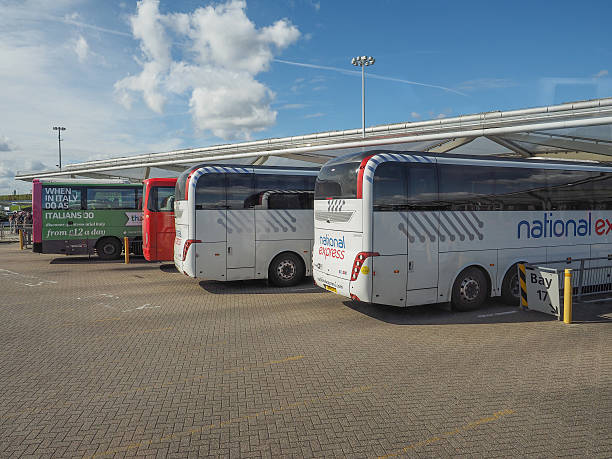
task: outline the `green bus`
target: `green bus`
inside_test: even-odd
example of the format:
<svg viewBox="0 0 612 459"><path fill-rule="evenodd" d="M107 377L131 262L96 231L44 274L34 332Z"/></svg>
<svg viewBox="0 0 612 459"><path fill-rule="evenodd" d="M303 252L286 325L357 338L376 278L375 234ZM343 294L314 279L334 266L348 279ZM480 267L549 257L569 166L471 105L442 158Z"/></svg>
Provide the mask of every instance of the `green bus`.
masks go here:
<svg viewBox="0 0 612 459"><path fill-rule="evenodd" d="M65 179L34 179L32 188L33 252L73 255L97 253L101 259L116 259L122 255L124 236L131 240L131 251L139 253L142 242L142 185L123 180Z"/></svg>

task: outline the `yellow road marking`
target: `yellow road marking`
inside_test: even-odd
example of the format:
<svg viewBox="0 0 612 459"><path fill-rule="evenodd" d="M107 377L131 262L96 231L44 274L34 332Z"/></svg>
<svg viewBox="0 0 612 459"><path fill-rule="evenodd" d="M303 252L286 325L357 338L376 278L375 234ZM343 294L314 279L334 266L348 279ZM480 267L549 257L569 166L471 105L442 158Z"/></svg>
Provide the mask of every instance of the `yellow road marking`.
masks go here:
<svg viewBox="0 0 612 459"><path fill-rule="evenodd" d="M489 416L481 418L475 421L463 425L455 429L427 439L413 443L393 453L382 456L378 456L378 459L382 459L399 456L417 448L431 444L456 435L462 432L472 430L481 425L496 421L502 417L513 414L516 411L509 409L498 411Z"/></svg>

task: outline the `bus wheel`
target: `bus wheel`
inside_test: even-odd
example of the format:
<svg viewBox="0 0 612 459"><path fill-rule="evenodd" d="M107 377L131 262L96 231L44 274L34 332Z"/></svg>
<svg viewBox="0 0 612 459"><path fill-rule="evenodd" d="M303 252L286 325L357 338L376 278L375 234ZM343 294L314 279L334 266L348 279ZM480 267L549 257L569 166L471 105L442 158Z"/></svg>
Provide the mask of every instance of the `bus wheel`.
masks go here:
<svg viewBox="0 0 612 459"><path fill-rule="evenodd" d="M303 280L305 272L305 268L301 259L295 254L287 252L288 253L283 253L274 258L269 267L269 278L272 283L277 286L282 287L292 286L297 284Z"/></svg>
<svg viewBox="0 0 612 459"><path fill-rule="evenodd" d="M120 258L122 252L122 248L121 244L117 238L111 237L106 237L99 240L96 245L96 249L99 257L102 259L107 260L116 259Z"/></svg>
<svg viewBox="0 0 612 459"><path fill-rule="evenodd" d="M455 310L462 311L468 311L477 309L483 304L487 297L487 281L485 276L480 269L474 267L470 267L463 270L457 277L453 285L452 296L452 304Z"/></svg>
<svg viewBox="0 0 612 459"><path fill-rule="evenodd" d="M514 264L507 272L504 277L502 284L502 301L508 305L515 306L519 304L520 294L519 285L518 272L517 264Z"/></svg>

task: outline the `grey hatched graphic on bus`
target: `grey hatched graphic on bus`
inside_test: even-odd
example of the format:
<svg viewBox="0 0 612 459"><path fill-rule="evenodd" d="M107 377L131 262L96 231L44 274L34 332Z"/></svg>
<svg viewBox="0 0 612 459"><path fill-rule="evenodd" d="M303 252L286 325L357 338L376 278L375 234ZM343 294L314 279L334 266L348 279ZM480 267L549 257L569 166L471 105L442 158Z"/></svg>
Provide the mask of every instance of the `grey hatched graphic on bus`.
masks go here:
<svg viewBox="0 0 612 459"><path fill-rule="evenodd" d="M252 226L252 222L245 216L241 216L239 212L234 212L228 211L226 214L222 211L218 211L219 215L217 219L217 223L225 228L227 232L231 234L235 231L238 233L242 233L243 232L248 233L253 231Z"/></svg>
<svg viewBox="0 0 612 459"><path fill-rule="evenodd" d="M468 240L472 241L476 238L482 241L484 237L480 229L483 229L484 224L473 211L462 211L460 212L442 212L438 213L428 212L401 212L399 213L403 221L398 225L398 229L406 235L411 243L415 242L417 239L421 242L429 241L434 242L437 236L441 242L445 241L447 236L451 241L455 241L457 238L461 241Z"/></svg>
<svg viewBox="0 0 612 459"><path fill-rule="evenodd" d="M345 200L335 199L330 199L332 200L328 200L328 211L331 212L337 212L341 211L343 207L346 203Z"/></svg>
<svg viewBox="0 0 612 459"><path fill-rule="evenodd" d="M267 210L264 219L265 224L266 222L265 231L268 232L279 232L279 230L286 232L290 230L292 232L296 232L297 228L294 224L296 223L296 218L290 213L286 210Z"/></svg>

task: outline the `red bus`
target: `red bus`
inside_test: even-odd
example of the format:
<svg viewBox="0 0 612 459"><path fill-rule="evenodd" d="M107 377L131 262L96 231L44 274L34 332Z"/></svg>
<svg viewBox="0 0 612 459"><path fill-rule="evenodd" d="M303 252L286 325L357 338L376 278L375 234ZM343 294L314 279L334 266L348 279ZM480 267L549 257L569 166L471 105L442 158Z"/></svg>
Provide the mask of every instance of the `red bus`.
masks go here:
<svg viewBox="0 0 612 459"><path fill-rule="evenodd" d="M171 261L174 257L173 251L175 235L174 212L174 202L176 178L152 178L143 180L144 186L143 190L144 202L143 208L144 212L142 226L143 248L143 254L148 261Z"/></svg>

